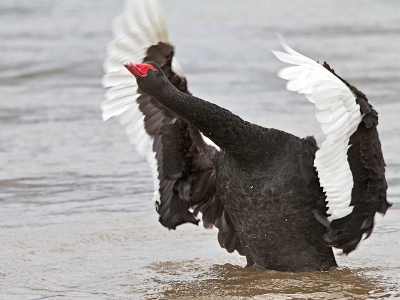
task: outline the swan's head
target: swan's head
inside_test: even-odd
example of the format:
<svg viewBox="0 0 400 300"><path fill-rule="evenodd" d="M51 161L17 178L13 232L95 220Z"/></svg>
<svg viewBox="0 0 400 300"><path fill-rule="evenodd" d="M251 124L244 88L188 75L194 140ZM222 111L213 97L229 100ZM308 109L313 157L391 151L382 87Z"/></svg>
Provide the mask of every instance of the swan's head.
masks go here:
<svg viewBox="0 0 400 300"><path fill-rule="evenodd" d="M163 87L168 80L159 66L155 63L151 61L139 64L136 64L132 62L127 61L123 63L127 70L134 75L137 81L139 87L142 92L151 96L156 96L161 90L162 92Z"/></svg>

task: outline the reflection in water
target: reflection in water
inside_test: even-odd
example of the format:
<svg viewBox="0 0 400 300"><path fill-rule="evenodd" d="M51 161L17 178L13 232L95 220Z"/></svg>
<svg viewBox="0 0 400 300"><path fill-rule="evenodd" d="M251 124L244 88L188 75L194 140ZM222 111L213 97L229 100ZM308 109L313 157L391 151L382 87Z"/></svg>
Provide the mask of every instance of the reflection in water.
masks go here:
<svg viewBox="0 0 400 300"><path fill-rule="evenodd" d="M218 299L246 299L250 298L257 299L394 299L393 297L400 297L400 293L396 295L379 287L378 283L372 279L362 275L361 270L353 270L346 268L335 268L328 272L311 272L291 273L272 271L256 271L229 264L221 265L216 265L205 271L201 271L202 267L193 261L183 262L174 262L169 261L150 264L149 268L157 274L153 280L166 289L157 297L168 299L208 299L218 297Z"/></svg>

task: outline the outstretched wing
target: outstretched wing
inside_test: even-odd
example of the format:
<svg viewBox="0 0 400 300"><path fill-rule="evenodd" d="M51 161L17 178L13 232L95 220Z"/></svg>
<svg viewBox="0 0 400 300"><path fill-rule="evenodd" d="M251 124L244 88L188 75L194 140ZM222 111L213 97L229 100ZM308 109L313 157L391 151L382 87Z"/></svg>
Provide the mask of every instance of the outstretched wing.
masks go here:
<svg viewBox="0 0 400 300"><path fill-rule="evenodd" d="M335 74L328 64L321 65L289 48L281 38L282 45L287 53L273 51L276 57L283 62L295 65L281 70L278 76L289 81L285 87L291 91L295 91L306 96L309 101L315 104L315 114L318 121L326 138L321 147L316 153L314 164L317 170L320 184L326 195L328 219L325 223L328 227L328 232L325 237L327 244L334 247L341 248L346 253L354 250L364 234L368 237L373 228L374 218L376 212L384 213L390 205L386 200L386 194L387 186L385 178L385 166L378 134L376 127L378 123L377 113L368 102L367 97ZM323 222L322 217L317 217Z"/></svg>
<svg viewBox="0 0 400 300"><path fill-rule="evenodd" d="M105 74L102 81L104 87L110 87L106 94L106 99L101 105L103 121L116 115L125 128L131 142L135 145L138 152L144 156L152 167L155 191L154 200L161 224L170 229L187 222L196 224L200 221L195 217L201 212L204 227L209 228L215 226L219 229L218 239L222 247L231 252L235 250L242 254L243 250L229 217L215 193L216 177L213 161L218 155L218 148L209 144L198 130L147 95L141 92L132 74L123 67L124 60L139 63L146 61L155 61L172 83L181 91L188 93L187 84L182 69L174 56L174 50L169 42L161 7L157 0L127 0L125 12L114 20L112 28L115 39L108 45L108 56L104 63Z"/></svg>

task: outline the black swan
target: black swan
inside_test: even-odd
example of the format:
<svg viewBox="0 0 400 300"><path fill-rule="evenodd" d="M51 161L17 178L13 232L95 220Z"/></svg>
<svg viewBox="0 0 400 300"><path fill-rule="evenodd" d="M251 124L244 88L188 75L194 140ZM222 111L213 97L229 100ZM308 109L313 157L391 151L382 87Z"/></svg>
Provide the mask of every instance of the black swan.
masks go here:
<svg viewBox="0 0 400 300"><path fill-rule="evenodd" d="M114 20L113 27L115 39L108 47L108 56L104 64L106 74L103 78L103 85L110 88L102 105L103 119L118 116L132 142L140 154L145 155L153 170L155 187L154 200L160 223L171 230L184 223L198 224L200 217L205 228L217 227L219 244L229 252L235 251L246 256L248 267L285 271L326 270L337 264L331 247L341 248L346 254L354 250L362 238L372 234L375 212L385 213L390 204L386 200L385 166L377 130L378 116L364 94L337 75L327 64L321 65L289 48L281 39L282 46L287 53L273 52L280 61L295 65L280 71L279 77L288 80L287 89L303 94L316 106L316 117L327 137L319 150L314 137L300 138L277 129L265 128L245 121L223 108L193 96L188 92L187 83L182 70L174 56L174 51L169 41L160 5L156 0L128 0L125 13Z"/></svg>

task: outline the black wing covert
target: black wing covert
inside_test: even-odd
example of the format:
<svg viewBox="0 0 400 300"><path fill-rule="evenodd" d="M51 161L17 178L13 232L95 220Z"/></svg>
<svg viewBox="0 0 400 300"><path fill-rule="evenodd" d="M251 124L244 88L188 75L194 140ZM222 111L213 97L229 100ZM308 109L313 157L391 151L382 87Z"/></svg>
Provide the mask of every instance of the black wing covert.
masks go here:
<svg viewBox="0 0 400 300"><path fill-rule="evenodd" d="M174 86L182 92L188 93L187 83L179 64L173 57L174 51L169 42L163 16L157 0L133 0L127 2L127 6L124 14L116 18L113 24L114 40L108 47L108 56L104 64L105 74L102 85L110 88L106 94L107 100L102 103L103 119L105 120L113 116L118 116L132 142L136 147L139 153L146 157L152 168L155 185L154 199L160 223L169 229L173 229L184 223L198 224L197 214L202 213L203 226L208 229L214 226L219 229L218 239L221 246L231 253L235 250L244 255L243 249L228 215L216 195L216 175L213 161L218 155L217 148L206 144L200 132L183 119L164 107L149 96L140 91L133 76L123 66L124 60L139 63L150 61L157 63Z"/></svg>
<svg viewBox="0 0 400 300"><path fill-rule="evenodd" d="M356 88L340 77L330 67L326 62L323 66L345 83L355 96L363 117L355 132L350 136L349 145L351 145L347 152L348 160L353 177L353 182L352 197L350 205L354 207L352 213L343 218L332 221L328 229L325 239L328 245L342 249L346 254L354 250L364 235L367 239L372 232L374 224L374 217L376 212L384 214L391 204L387 202L386 192L388 187L385 177L385 164L382 152L379 136L377 129L378 121L378 114L369 103L365 95Z"/></svg>
<svg viewBox="0 0 400 300"><path fill-rule="evenodd" d="M309 101L315 104L315 115L326 137L316 155L314 162L321 186L325 192L327 211L315 212L317 220L327 227L327 232L324 237L326 245L342 249L346 254L354 250L364 235L369 236L373 230L375 212L385 213L390 204L386 200L387 183L385 177L385 165L377 130L378 114L369 103L365 95L352 86L336 74L326 62L322 65L298 53L286 45L281 36L281 44L287 53L273 52L279 60L294 65L281 70L278 74L281 78L288 80L287 89L305 95Z"/></svg>

